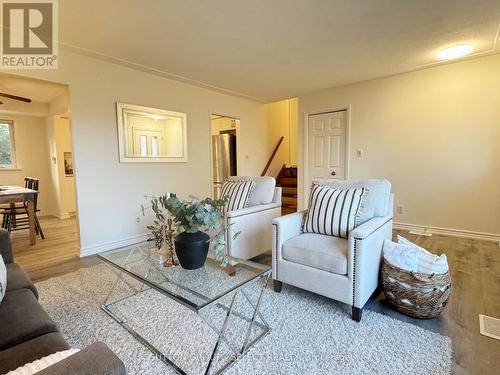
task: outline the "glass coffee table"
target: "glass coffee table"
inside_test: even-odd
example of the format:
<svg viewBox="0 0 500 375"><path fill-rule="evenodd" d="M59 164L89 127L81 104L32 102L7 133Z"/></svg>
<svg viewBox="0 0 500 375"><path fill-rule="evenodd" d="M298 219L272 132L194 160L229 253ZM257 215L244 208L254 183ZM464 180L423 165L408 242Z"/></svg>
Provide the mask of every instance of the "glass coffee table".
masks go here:
<svg viewBox="0 0 500 375"><path fill-rule="evenodd" d="M214 373L218 374L226 369L260 340L270 332L270 327L259 310L271 272L272 267L245 260L231 258L228 266L224 268L209 255L204 266L197 270L186 270L179 266L166 268L157 261L146 243L101 253L97 256L110 266L111 270L117 275L109 293L101 307L110 316L165 363L170 364L179 374L187 374L175 360L169 357L153 343L152 336L146 337L126 319L132 318L120 315L118 311L113 311L113 306L118 303L132 305L136 303L147 305L150 297L141 299L136 297L142 293L158 292L173 302L196 313L215 335L212 352L203 360L204 374ZM229 319L237 319L241 327L235 341L235 333L227 334ZM229 347L231 354L222 361L214 359L222 343L226 351ZM128 292L118 298L112 298L116 289L126 287ZM216 310L210 318L200 313L206 309ZM246 314L239 311L243 303L246 307ZM146 306L140 306L142 311L149 311ZM248 288L253 288L250 294Z"/></svg>

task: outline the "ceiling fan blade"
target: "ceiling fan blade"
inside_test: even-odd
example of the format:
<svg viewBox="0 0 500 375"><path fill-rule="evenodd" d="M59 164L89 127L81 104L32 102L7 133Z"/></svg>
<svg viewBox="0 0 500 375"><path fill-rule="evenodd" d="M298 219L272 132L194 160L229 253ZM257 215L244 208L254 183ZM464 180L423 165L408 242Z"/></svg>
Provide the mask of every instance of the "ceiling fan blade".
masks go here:
<svg viewBox="0 0 500 375"><path fill-rule="evenodd" d="M3 97L11 99L16 100L22 101L27 103L31 103L32 101L31 99L18 96L4 93L0 93L0 96Z"/></svg>

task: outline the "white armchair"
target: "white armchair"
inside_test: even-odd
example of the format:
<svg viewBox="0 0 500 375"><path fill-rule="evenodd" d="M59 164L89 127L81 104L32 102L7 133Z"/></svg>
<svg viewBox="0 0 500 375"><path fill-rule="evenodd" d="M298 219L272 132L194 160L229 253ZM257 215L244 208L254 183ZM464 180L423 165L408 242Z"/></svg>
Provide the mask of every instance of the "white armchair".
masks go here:
<svg viewBox="0 0 500 375"><path fill-rule="evenodd" d="M273 220L273 232L272 271L275 292L280 292L283 282L352 305L352 319L360 322L363 307L378 285L379 272L382 256L383 240L392 238L392 228L393 196L390 183L385 180L343 181L327 179L318 179L313 182L341 189L356 187L367 187L369 190L365 200L364 208L358 219L359 225L351 231L347 239L313 233L302 233L302 224L305 211L280 217Z"/></svg>
<svg viewBox="0 0 500 375"><path fill-rule="evenodd" d="M228 212L225 214L226 225L229 229L227 233L227 248L229 256L245 259L249 259L272 249L272 220L281 215L281 188L275 186L277 181L272 177L229 177L230 180L244 180L253 179L256 183L255 187L250 196L249 200L248 207L241 209ZM233 238L236 232L242 232L235 238Z"/></svg>

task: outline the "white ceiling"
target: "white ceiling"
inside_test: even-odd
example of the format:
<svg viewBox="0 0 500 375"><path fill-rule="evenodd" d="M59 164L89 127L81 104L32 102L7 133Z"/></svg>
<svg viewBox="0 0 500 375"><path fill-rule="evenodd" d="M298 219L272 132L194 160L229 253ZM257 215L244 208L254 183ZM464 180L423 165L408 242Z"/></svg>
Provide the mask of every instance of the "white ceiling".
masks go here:
<svg viewBox="0 0 500 375"><path fill-rule="evenodd" d="M66 86L49 82L39 80L35 80L12 75L0 74L0 92L24 97L28 98L35 102L44 103L49 103L57 97L66 92ZM5 103L14 102L17 104L22 103L8 98L0 97L0 101ZM28 106L30 104L26 103L24 104ZM4 107L0 107L1 110Z"/></svg>
<svg viewBox="0 0 500 375"><path fill-rule="evenodd" d="M444 47L463 42L473 43L477 55L500 53L500 42L497 44L500 16L500 0L250 0L141 0L60 0L60 40L65 44L157 70L161 74L179 76L203 85L210 85L264 101L286 98L321 89L417 69L436 64L436 53Z"/></svg>

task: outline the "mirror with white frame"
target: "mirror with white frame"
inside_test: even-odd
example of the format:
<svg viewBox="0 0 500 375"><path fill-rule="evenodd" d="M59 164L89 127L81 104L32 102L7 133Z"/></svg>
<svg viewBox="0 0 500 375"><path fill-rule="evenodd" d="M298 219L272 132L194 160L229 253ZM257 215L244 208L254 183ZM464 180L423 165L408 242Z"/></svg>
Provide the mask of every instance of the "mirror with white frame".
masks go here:
<svg viewBox="0 0 500 375"><path fill-rule="evenodd" d="M134 162L138 163L151 162L187 162L187 145L186 114L184 113L123 103L117 103L117 112L120 158L120 162Z"/></svg>

